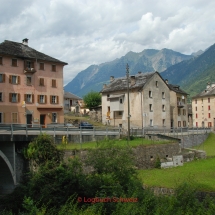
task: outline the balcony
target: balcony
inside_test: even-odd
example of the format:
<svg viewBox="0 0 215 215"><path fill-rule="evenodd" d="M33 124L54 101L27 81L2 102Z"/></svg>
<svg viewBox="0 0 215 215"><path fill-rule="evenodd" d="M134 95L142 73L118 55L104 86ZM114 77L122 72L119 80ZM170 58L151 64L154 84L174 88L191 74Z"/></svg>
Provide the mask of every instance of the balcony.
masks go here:
<svg viewBox="0 0 215 215"><path fill-rule="evenodd" d="M24 67L24 74L28 73L33 74L36 72L35 68L30 68L26 67L25 69Z"/></svg>
<svg viewBox="0 0 215 215"><path fill-rule="evenodd" d="M185 105L183 102L179 101L177 103L177 107L179 108L183 108Z"/></svg>

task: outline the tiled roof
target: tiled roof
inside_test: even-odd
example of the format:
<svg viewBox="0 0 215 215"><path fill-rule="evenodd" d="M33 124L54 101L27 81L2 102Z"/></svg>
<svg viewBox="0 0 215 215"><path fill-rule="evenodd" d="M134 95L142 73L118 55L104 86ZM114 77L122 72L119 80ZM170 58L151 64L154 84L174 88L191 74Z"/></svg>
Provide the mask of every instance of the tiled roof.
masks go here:
<svg viewBox="0 0 215 215"><path fill-rule="evenodd" d="M168 84L170 90L171 90L177 93L184 94L188 95L188 93L187 93L179 88L181 87L177 85Z"/></svg>
<svg viewBox="0 0 215 215"><path fill-rule="evenodd" d="M208 96L212 96L213 95L214 97L215 93L215 86L213 83L212 85L206 88L205 90L193 97L192 98L204 97Z"/></svg>
<svg viewBox="0 0 215 215"><path fill-rule="evenodd" d="M64 92L64 98L74 99L78 100L82 100L83 99L69 92Z"/></svg>
<svg viewBox="0 0 215 215"><path fill-rule="evenodd" d="M127 77L123 77L119 78L115 78L110 84L109 83L106 87L101 90L101 93L117 91L122 91L127 90ZM153 72L149 73L139 73L135 75L133 75L130 77L135 76L135 84L132 85L130 80L129 89L140 88L142 88L149 79L157 72Z"/></svg>
<svg viewBox="0 0 215 215"><path fill-rule="evenodd" d="M15 57L28 58L40 60L54 62L63 64L67 65L67 63L66 63L54 58L40 52L32 48L31 48L27 45L25 45L21 43L6 40L0 44L0 55L10 55Z"/></svg>

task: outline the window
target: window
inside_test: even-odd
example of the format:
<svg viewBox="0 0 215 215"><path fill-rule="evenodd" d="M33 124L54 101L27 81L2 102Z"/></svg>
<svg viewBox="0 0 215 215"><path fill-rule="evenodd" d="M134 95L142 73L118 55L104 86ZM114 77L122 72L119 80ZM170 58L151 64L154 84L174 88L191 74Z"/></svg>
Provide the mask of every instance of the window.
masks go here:
<svg viewBox="0 0 215 215"><path fill-rule="evenodd" d="M26 61L26 66L28 69L33 68L31 62L32 61Z"/></svg>
<svg viewBox="0 0 215 215"><path fill-rule="evenodd" d="M30 94L25 94L25 102L28 103L34 103L34 95Z"/></svg>
<svg viewBox="0 0 215 215"><path fill-rule="evenodd" d="M12 123L18 123L18 113L12 113Z"/></svg>
<svg viewBox="0 0 215 215"><path fill-rule="evenodd" d="M210 103L210 98L208 98L208 103Z"/></svg>
<svg viewBox="0 0 215 215"><path fill-rule="evenodd" d="M152 108L152 104L149 104L149 111L152 112L153 111Z"/></svg>
<svg viewBox="0 0 215 215"><path fill-rule="evenodd" d="M4 101L3 100L3 94L4 93L0 92L0 102Z"/></svg>
<svg viewBox="0 0 215 215"><path fill-rule="evenodd" d="M208 110L210 110L210 104L208 107Z"/></svg>
<svg viewBox="0 0 215 215"><path fill-rule="evenodd" d="M211 114L209 112L208 114L208 118L211 118Z"/></svg>
<svg viewBox="0 0 215 215"><path fill-rule="evenodd" d="M197 107L195 107L196 112L197 111Z"/></svg>
<svg viewBox="0 0 215 215"><path fill-rule="evenodd" d="M55 87L56 89L56 79L52 79L52 87Z"/></svg>
<svg viewBox="0 0 215 215"><path fill-rule="evenodd" d="M12 59L12 66L17 67L17 59Z"/></svg>
<svg viewBox="0 0 215 215"><path fill-rule="evenodd" d="M178 127L181 127L181 121L178 121Z"/></svg>
<svg viewBox="0 0 215 215"><path fill-rule="evenodd" d="M183 127L186 127L186 121L183 121Z"/></svg>
<svg viewBox="0 0 215 215"><path fill-rule="evenodd" d="M165 112L165 105L162 105L162 111Z"/></svg>
<svg viewBox="0 0 215 215"><path fill-rule="evenodd" d="M165 119L162 119L162 125L165 126Z"/></svg>
<svg viewBox="0 0 215 215"><path fill-rule="evenodd" d="M14 84L20 84L20 76L18 76L10 75L9 78L9 83Z"/></svg>
<svg viewBox="0 0 215 215"><path fill-rule="evenodd" d="M57 123L57 113L52 113L52 123Z"/></svg>
<svg viewBox="0 0 215 215"><path fill-rule="evenodd" d="M9 93L9 101L15 103L20 102L20 94L16 93Z"/></svg>
<svg viewBox="0 0 215 215"><path fill-rule="evenodd" d="M196 127L198 127L198 122L196 122Z"/></svg>
<svg viewBox="0 0 215 215"><path fill-rule="evenodd" d="M40 86L44 86L44 78L40 78L39 80L39 84Z"/></svg>
<svg viewBox="0 0 215 215"><path fill-rule="evenodd" d="M183 115L186 115L186 111L187 110L183 109Z"/></svg>
<svg viewBox="0 0 215 215"><path fill-rule="evenodd" d="M43 104L45 104L47 101L47 96L45 95L38 95L38 103Z"/></svg>
<svg viewBox="0 0 215 215"><path fill-rule="evenodd" d="M196 118L198 118L198 114L196 112Z"/></svg>
<svg viewBox="0 0 215 215"><path fill-rule="evenodd" d="M121 111L119 111L118 114L120 116L122 116L123 112Z"/></svg>
<svg viewBox="0 0 215 215"><path fill-rule="evenodd" d="M30 76L26 76L26 83L27 85L31 85L32 83L32 77Z"/></svg>
<svg viewBox="0 0 215 215"><path fill-rule="evenodd" d="M149 98L152 98L152 91L149 91Z"/></svg>
<svg viewBox="0 0 215 215"><path fill-rule="evenodd" d="M56 72L56 65L52 65L52 71Z"/></svg>
<svg viewBox="0 0 215 215"><path fill-rule="evenodd" d="M212 123L210 122L208 122L208 127L212 127Z"/></svg>
<svg viewBox="0 0 215 215"><path fill-rule="evenodd" d="M150 119L150 126L153 126L153 121L154 120Z"/></svg>
<svg viewBox="0 0 215 215"><path fill-rule="evenodd" d="M165 99L165 94L166 93L162 92L162 99Z"/></svg>
<svg viewBox="0 0 215 215"><path fill-rule="evenodd" d="M178 116L182 115L181 114L181 110L182 109L178 108Z"/></svg>
<svg viewBox="0 0 215 215"><path fill-rule="evenodd" d="M44 70L44 63L39 63L39 70Z"/></svg>
<svg viewBox="0 0 215 215"><path fill-rule="evenodd" d="M51 94L50 99L50 103L53 104L58 104L58 96L52 96Z"/></svg>
<svg viewBox="0 0 215 215"><path fill-rule="evenodd" d="M197 104L197 100L195 100L195 104Z"/></svg>
<svg viewBox="0 0 215 215"><path fill-rule="evenodd" d="M4 58L0 57L0 65L4 64L3 63L3 59Z"/></svg>
<svg viewBox="0 0 215 215"><path fill-rule="evenodd" d="M4 83L5 81L5 74L0 74L0 83Z"/></svg>
<svg viewBox="0 0 215 215"><path fill-rule="evenodd" d="M0 113L0 123L3 123L3 113Z"/></svg>
<svg viewBox="0 0 215 215"><path fill-rule="evenodd" d="M155 82L156 87L158 87L158 81Z"/></svg>
<svg viewBox="0 0 215 215"><path fill-rule="evenodd" d="M121 105L123 103L123 99L121 98L119 100Z"/></svg>

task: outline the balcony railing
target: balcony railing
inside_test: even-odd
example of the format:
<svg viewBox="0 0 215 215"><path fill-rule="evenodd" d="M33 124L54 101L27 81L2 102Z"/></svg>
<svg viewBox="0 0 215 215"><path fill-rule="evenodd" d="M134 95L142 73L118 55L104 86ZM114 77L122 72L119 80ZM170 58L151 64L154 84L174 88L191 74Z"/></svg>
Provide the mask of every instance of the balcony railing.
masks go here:
<svg viewBox="0 0 215 215"><path fill-rule="evenodd" d="M24 67L24 73L31 73L32 74L36 72L36 69L34 68L30 68L26 67L25 69Z"/></svg>
<svg viewBox="0 0 215 215"><path fill-rule="evenodd" d="M182 108L186 105L183 103L184 102L179 101L177 103L177 107Z"/></svg>

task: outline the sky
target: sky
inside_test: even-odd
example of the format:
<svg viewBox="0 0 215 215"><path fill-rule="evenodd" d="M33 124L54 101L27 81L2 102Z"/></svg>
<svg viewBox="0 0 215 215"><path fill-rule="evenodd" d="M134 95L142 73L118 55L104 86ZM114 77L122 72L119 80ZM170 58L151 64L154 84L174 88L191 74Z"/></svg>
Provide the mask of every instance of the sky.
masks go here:
<svg viewBox="0 0 215 215"><path fill-rule="evenodd" d="M215 0L132 0L42 0L0 0L0 43L6 40L21 42L25 38L29 39L28 45L37 50L60 60L69 63L64 68L64 85L70 82L77 74L91 65L105 63L124 56L128 51L140 52L146 49L161 49L166 48L186 54L190 54L200 50L204 50L215 43Z"/></svg>

